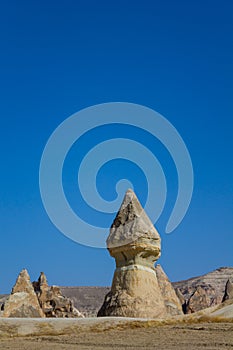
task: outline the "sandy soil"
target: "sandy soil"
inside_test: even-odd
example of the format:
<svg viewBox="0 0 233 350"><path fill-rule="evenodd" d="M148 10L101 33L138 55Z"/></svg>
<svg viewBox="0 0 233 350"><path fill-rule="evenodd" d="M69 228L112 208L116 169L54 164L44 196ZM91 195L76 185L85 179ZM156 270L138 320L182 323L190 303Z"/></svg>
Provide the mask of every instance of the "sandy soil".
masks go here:
<svg viewBox="0 0 233 350"><path fill-rule="evenodd" d="M119 324L112 327L104 328L74 328L71 334L65 335L53 335L17 337L13 336L4 338L0 338L0 350L12 349L31 350L61 350L65 349L74 350L86 350L95 349L100 350L127 349L144 349L149 350L153 349L166 350L174 349L185 350L192 350L203 349L210 350L233 349L233 323L206 323L170 325L159 325L154 324L147 326L140 324L136 324L130 325L129 323L123 326Z"/></svg>

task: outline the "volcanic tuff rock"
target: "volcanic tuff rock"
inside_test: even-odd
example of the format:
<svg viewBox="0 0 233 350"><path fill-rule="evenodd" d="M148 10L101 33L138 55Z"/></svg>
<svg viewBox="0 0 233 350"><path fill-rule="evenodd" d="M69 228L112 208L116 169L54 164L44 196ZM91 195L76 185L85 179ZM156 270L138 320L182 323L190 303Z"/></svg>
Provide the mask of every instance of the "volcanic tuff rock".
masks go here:
<svg viewBox="0 0 233 350"><path fill-rule="evenodd" d="M22 270L17 279L15 286L13 287L11 295L7 298L0 308L4 310L1 313L3 317L84 317L74 306L72 300L62 295L59 287L53 286L49 287L47 281L45 274L42 272L37 282L31 283L27 270Z"/></svg>
<svg viewBox="0 0 233 350"><path fill-rule="evenodd" d="M190 279L178 282L174 282L173 285L177 291L177 287L184 297L185 301L183 307L185 313L192 313L211 306L217 305L221 303L223 299L227 281L233 277L233 267L222 267L213 271L202 276L195 277Z"/></svg>
<svg viewBox="0 0 233 350"><path fill-rule="evenodd" d="M215 298L213 300L212 296L215 292L214 288L213 288L209 285L206 286L204 285L200 286L197 286L195 290L186 303L186 312L187 314L196 312L200 310L205 309L209 307L217 304Z"/></svg>
<svg viewBox="0 0 233 350"><path fill-rule="evenodd" d="M113 279L111 290L106 296L103 304L97 316L115 316L138 317L165 317L167 312L159 286L154 268L154 264L160 255L160 237L153 225L141 206L136 196L132 190L128 190L118 213L111 227L109 236L107 240L107 245L110 255L116 259L116 268Z"/></svg>
<svg viewBox="0 0 233 350"><path fill-rule="evenodd" d="M3 314L4 304L8 296L7 294L2 294L4 295L0 295L0 316L1 318Z"/></svg>
<svg viewBox="0 0 233 350"><path fill-rule="evenodd" d="M229 279L228 280L226 284L225 291L223 298L223 302L229 299L232 300L233 300L233 277Z"/></svg>
<svg viewBox="0 0 233 350"><path fill-rule="evenodd" d="M161 265L157 264L155 268L156 273L158 282L164 301L167 311L168 314L173 315L181 315L183 314L181 301L180 300L177 295L172 285L164 271L161 266Z"/></svg>
<svg viewBox="0 0 233 350"><path fill-rule="evenodd" d="M185 299L183 295L179 289L180 288L176 288L175 291L177 296L179 300L181 305L182 305L182 309L184 312L185 303Z"/></svg>
<svg viewBox="0 0 233 350"><path fill-rule="evenodd" d="M232 280L231 275L233 279L233 267L226 267L224 268L220 268L216 270L206 274L202 276L195 277L190 279L177 282L172 282L172 286L176 288L175 289L177 295L183 307L184 313L186 310L186 301L188 302L190 296L194 293L198 286L203 285L204 281L207 287L207 292L210 287L213 294L213 296L218 302L219 307L221 306L221 302L223 298L225 289L229 287L226 287L226 283L228 279ZM79 308L79 310L89 317L96 316L97 312L100 308L103 303L103 296L107 294L110 290L110 287L62 287L61 289L63 294L67 296L73 300L75 305ZM200 294L200 297L203 298L203 295ZM181 289L184 293L184 296L181 291ZM187 294L188 289L190 294ZM157 269L157 265L155 269ZM203 305L202 303L199 305Z"/></svg>
<svg viewBox="0 0 233 350"><path fill-rule="evenodd" d="M45 316L39 304L38 299L30 281L29 275L26 269L23 269L20 273L9 297L4 304L3 317L45 317Z"/></svg>
<svg viewBox="0 0 233 350"><path fill-rule="evenodd" d="M154 262L160 257L160 236L141 206L135 194L132 190L128 190L124 198L120 208L110 230L110 233L107 239L107 247L110 253L116 260L117 267L124 266L127 264L130 265L133 263L142 263L147 266L152 267L154 266ZM145 252L142 254L130 254L130 252L135 249ZM144 256L147 250L149 259L145 259ZM125 257L123 253L124 251L129 255Z"/></svg>
<svg viewBox="0 0 233 350"><path fill-rule="evenodd" d="M62 295L60 288L57 286L48 286L47 279L44 273L42 271L37 282L33 282L33 286L38 298L41 307L46 317L84 317L74 306L72 300Z"/></svg>
<svg viewBox="0 0 233 350"><path fill-rule="evenodd" d="M74 286L72 287L60 287L62 294L63 295L69 298L74 302L74 306L78 308L86 317L92 317L96 316L98 311L103 304L104 296L110 291L110 287L86 287ZM206 279L207 276L210 285L215 289L215 295L217 292L219 296L218 300L220 300L218 306L220 307L225 305L220 303L224 295L224 291L226 286L226 282L230 279L230 276L233 276L233 268L229 267L228 268L219 268L217 271L218 277L219 278L215 279L216 275L216 271L212 271L206 275L197 277L191 279L195 282L197 279L201 285L203 283L202 278ZM177 295L181 302L181 305L185 303L185 299L183 295L177 286L178 284L183 291L189 283L190 287L190 279L188 280L177 282L172 282L173 287L176 287L176 291ZM0 294L0 308L3 306L8 296L8 295ZM0 310L0 317L2 312L4 312ZM184 304L184 308L187 306ZM208 277L210 274L210 278Z"/></svg>

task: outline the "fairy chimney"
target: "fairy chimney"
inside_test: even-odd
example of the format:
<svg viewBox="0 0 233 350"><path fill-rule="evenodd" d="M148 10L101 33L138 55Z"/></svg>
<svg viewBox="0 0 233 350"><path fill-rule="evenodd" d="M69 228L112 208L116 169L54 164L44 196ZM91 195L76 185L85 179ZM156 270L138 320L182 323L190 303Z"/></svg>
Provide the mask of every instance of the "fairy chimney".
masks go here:
<svg viewBox="0 0 233 350"><path fill-rule="evenodd" d="M10 295L6 301L4 305L3 317L45 317L45 315L41 308L36 294L30 281L30 277L26 269L23 269L20 273L18 277Z"/></svg>
<svg viewBox="0 0 233 350"><path fill-rule="evenodd" d="M106 296L103 304L97 316L117 316L134 317L161 318L167 315L166 308L157 279L154 264L160 256L161 240L157 231L143 209L135 194L132 190L128 190L125 196L119 211L111 227L109 236L107 240L107 247L111 256L116 259L116 267L112 283L111 291Z"/></svg>

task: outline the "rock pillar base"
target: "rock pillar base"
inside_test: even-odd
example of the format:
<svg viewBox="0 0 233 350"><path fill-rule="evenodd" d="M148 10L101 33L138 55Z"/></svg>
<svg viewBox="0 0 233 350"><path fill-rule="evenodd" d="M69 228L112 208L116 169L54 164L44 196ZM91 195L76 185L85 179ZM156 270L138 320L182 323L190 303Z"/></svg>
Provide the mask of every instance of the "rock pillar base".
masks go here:
<svg viewBox="0 0 233 350"><path fill-rule="evenodd" d="M117 316L126 317L149 318L165 318L167 314L166 308L164 302L158 283L155 271L148 267L137 265L132 265L119 268L116 269L114 274L111 291L106 296L103 304L98 313L98 317L105 316Z"/></svg>

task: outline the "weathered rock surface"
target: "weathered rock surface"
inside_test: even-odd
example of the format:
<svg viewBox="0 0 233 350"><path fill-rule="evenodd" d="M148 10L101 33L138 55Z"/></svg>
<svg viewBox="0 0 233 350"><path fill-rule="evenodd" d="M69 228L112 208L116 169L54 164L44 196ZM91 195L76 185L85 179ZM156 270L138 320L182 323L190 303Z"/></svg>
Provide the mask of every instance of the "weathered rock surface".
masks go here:
<svg viewBox="0 0 233 350"><path fill-rule="evenodd" d="M128 265L135 263L142 264L150 267L154 267L154 262L160 257L160 245L161 247L160 237L157 231L146 214L138 200L135 194L132 190L128 190L125 196L121 206L113 223L110 230L110 233L107 239L107 247L110 253L116 260L117 267ZM138 254L133 253L137 248Z"/></svg>
<svg viewBox="0 0 233 350"><path fill-rule="evenodd" d="M224 268L220 268L207 274L186 280L181 281L177 282L171 282L181 303L185 312L187 307L186 303L194 292L196 291L197 287L202 285L202 287L204 282L208 294L211 290L212 297L216 303L212 303L208 296L209 301L204 303L197 301L200 306L198 309L203 310L206 306L208 307L215 304L220 306L223 299L224 293L226 287L226 283L230 278L233 274L233 267L226 267ZM106 287L62 287L63 294L74 300L76 306L78 306L80 311L84 311L86 316L96 316L97 312L100 308L103 303L103 296L110 292L110 288ZM203 300L203 294L199 295ZM194 296L197 297L198 293ZM182 290L184 294L180 291ZM202 290L205 292L205 289Z"/></svg>
<svg viewBox="0 0 233 350"><path fill-rule="evenodd" d="M38 298L41 307L46 317L84 317L74 306L72 300L62 295L60 288L57 286L49 286L47 282L47 278L42 271L37 282L33 282L33 286Z"/></svg>
<svg viewBox="0 0 233 350"><path fill-rule="evenodd" d="M179 300L181 305L182 305L182 309L184 313L185 311L186 304L185 299L183 295L179 289L180 288L176 288L175 291L177 296Z"/></svg>
<svg viewBox="0 0 233 350"><path fill-rule="evenodd" d="M42 272L37 282L31 283L27 270L22 270L18 277L15 285L12 290L11 295L7 298L3 298L4 303L1 306L1 316L4 317L84 317L74 306L72 300L63 296L59 287L55 286L48 286L47 280L45 274Z"/></svg>
<svg viewBox="0 0 233 350"><path fill-rule="evenodd" d="M20 272L15 285L12 290L11 294L4 304L3 317L45 317L45 316L39 304L37 296L31 284L29 275L26 269L25 269Z"/></svg>
<svg viewBox="0 0 233 350"><path fill-rule="evenodd" d="M225 291L227 281L233 277L233 267L222 267L218 269L204 275L192 278L182 281L173 283L174 288L180 291L184 297L185 301L183 305L183 309L185 313L192 313L221 303L223 299Z"/></svg>
<svg viewBox="0 0 233 350"><path fill-rule="evenodd" d="M136 265L135 268L131 270L121 271L115 271L111 291L106 295L104 303L99 311L97 316L116 316L129 317L160 318L166 316L167 314L165 306L158 284L155 273L139 269Z"/></svg>
<svg viewBox="0 0 233 350"><path fill-rule="evenodd" d="M141 206L136 196L132 190L128 190L118 213L111 227L109 236L107 240L107 247L111 256L115 258L116 262L116 268L113 279L111 290L106 296L104 303L98 313L98 316L112 316L160 318L167 316L167 311L165 305L158 283L154 268L154 264L160 255L160 237L153 225Z"/></svg>
<svg viewBox="0 0 233 350"><path fill-rule="evenodd" d="M190 297L186 303L186 312L187 314L196 312L200 310L204 309L217 304L215 300L216 299L211 298L215 291L210 285L200 285L202 286L197 286L194 292Z"/></svg>
<svg viewBox="0 0 233 350"><path fill-rule="evenodd" d="M233 300L233 277L229 279L228 280L226 284L225 290L223 298L223 302L230 299L231 300Z"/></svg>
<svg viewBox="0 0 233 350"><path fill-rule="evenodd" d="M233 319L233 299L230 299L226 300L222 303L214 307L216 309L212 311L211 312L210 314L213 316L228 318L229 318ZM208 312L208 308L206 311ZM211 309L210 307L209 309Z"/></svg>
<svg viewBox="0 0 233 350"><path fill-rule="evenodd" d="M10 295L5 294L1 294L3 295L0 295L0 317L2 317L4 308L4 305L6 301L9 296Z"/></svg>
<svg viewBox="0 0 233 350"><path fill-rule="evenodd" d="M181 315L183 314L181 301L180 300L177 295L172 285L164 271L161 266L161 265L157 264L155 268L157 278L159 286L160 289L163 297L166 308L169 315Z"/></svg>

